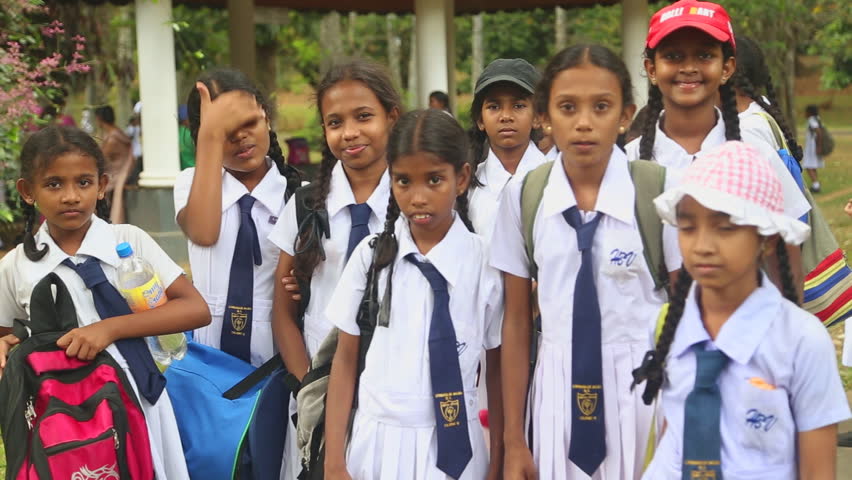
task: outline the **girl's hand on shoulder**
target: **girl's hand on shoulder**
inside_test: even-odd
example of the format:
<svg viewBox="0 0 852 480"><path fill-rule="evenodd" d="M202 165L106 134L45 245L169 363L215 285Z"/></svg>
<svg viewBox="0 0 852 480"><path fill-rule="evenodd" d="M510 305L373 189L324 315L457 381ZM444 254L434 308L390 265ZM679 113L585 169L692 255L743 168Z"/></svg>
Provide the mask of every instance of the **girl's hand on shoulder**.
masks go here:
<svg viewBox="0 0 852 480"><path fill-rule="evenodd" d="M66 355L70 357L75 357L84 361L89 361L94 360L95 356L102 351L116 339L108 322L101 321L84 327L74 329L70 331L63 336L56 342L59 347L65 349Z"/></svg>
<svg viewBox="0 0 852 480"><path fill-rule="evenodd" d="M244 91L239 90L229 91L218 95L216 99L212 100L207 86L200 82L195 83L200 95L200 119L199 134L204 133L221 134L226 138L232 135L242 126L256 120L261 120L265 119L265 113L254 96Z"/></svg>
<svg viewBox="0 0 852 480"><path fill-rule="evenodd" d="M534 480L538 479L538 475L531 451L525 444L514 446L506 446L505 452L504 469L504 478L507 480Z"/></svg>
<svg viewBox="0 0 852 480"><path fill-rule="evenodd" d="M844 212L850 217L852 217L852 199L849 199L847 203L844 208Z"/></svg>
<svg viewBox="0 0 852 480"><path fill-rule="evenodd" d="M282 277L281 281L284 286L284 289L290 294L293 301L298 302L301 300L300 288L294 272L292 269L290 272L290 276L286 276Z"/></svg>
<svg viewBox="0 0 852 480"><path fill-rule="evenodd" d="M8 355L12 348L20 342L19 338L11 334L1 337L0 338L0 375L1 375L6 366Z"/></svg>

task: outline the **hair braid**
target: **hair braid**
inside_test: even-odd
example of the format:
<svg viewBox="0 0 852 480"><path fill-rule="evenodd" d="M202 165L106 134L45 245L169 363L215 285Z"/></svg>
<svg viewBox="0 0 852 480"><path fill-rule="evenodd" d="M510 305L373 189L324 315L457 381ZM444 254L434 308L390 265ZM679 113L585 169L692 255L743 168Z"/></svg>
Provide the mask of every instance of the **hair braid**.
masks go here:
<svg viewBox="0 0 852 480"><path fill-rule="evenodd" d="M779 237L776 244L776 253L778 260L779 270L782 286L782 292L784 297L794 303L798 304L799 302L797 289L794 283L789 262L789 258L783 238Z"/></svg>
<svg viewBox="0 0 852 480"><path fill-rule="evenodd" d="M315 229L309 228L299 234L295 246L296 254L293 259L294 275L301 281L307 282L322 259L321 248L322 238L312 238L316 233ZM325 142L323 142L322 160L316 183L318 187L315 194L311 199L313 204L307 206L309 210L319 211L326 209L326 202L330 189L331 178L333 169L337 161Z"/></svg>
<svg viewBox="0 0 852 480"><path fill-rule="evenodd" d="M389 198L384 228L375 241L376 255L375 265L378 271L384 268L391 264L394 260L398 252L398 242L395 233L395 224L400 215L400 209L391 191Z"/></svg>
<svg viewBox="0 0 852 480"><path fill-rule="evenodd" d="M731 141L733 140L740 141L741 137L739 123L739 114L736 102L736 94L734 88L728 84L724 84L719 87L722 103L722 115L725 125L725 132L726 140Z"/></svg>
<svg viewBox="0 0 852 480"><path fill-rule="evenodd" d="M633 371L634 385L647 380L646 386L642 397L645 404L650 405L656 397L664 379L665 362L676 331L684 311L686 301L692 282L692 277L682 265L676 282L662 330L657 341L655 349L648 352L641 366Z"/></svg>
<svg viewBox="0 0 852 480"><path fill-rule="evenodd" d="M654 159L653 149L655 141L655 137L660 114L663 109L662 93L657 85L650 85L647 107L647 111L641 134L639 155L641 159L650 160Z"/></svg>
<svg viewBox="0 0 852 480"><path fill-rule="evenodd" d="M35 208L31 205L25 202L22 202L25 216L25 225L23 233L23 240L24 252L28 259L35 262L40 260L48 253L48 246L43 244L41 250L37 247L34 236L33 231L37 217Z"/></svg>
<svg viewBox="0 0 852 480"><path fill-rule="evenodd" d="M801 162L803 155L803 150L796 140L796 136L790 128L783 113L781 112L774 88L771 84L771 76L769 82L765 85L766 95L769 101L768 105L762 98L754 100L763 108L775 119L781 130L784 136L791 153L797 161Z"/></svg>
<svg viewBox="0 0 852 480"><path fill-rule="evenodd" d="M98 200L96 204L96 215L107 223L111 223L110 216L110 204L105 197Z"/></svg>
<svg viewBox="0 0 852 480"><path fill-rule="evenodd" d="M473 233L476 233L469 214L469 204L468 191L466 191L457 197L455 207L461 219L469 231Z"/></svg>
<svg viewBox="0 0 852 480"><path fill-rule="evenodd" d="M275 163L279 172L287 181L287 187L285 193L285 202L301 185L301 174L296 168L286 163L283 152L274 129L269 130L270 145L268 155Z"/></svg>

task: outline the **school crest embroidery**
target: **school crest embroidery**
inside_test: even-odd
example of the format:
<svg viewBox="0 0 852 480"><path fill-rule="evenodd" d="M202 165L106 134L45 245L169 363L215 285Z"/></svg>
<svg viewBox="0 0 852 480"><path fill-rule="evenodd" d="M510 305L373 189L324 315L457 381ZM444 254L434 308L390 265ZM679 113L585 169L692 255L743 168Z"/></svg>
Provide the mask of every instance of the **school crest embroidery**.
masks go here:
<svg viewBox="0 0 852 480"><path fill-rule="evenodd" d="M87 465L85 465L71 476L71 480L119 480L120 477L115 464L111 465L105 465L94 470L90 470Z"/></svg>
<svg viewBox="0 0 852 480"><path fill-rule="evenodd" d="M233 311L231 314L231 319L232 327L235 332L241 332L245 329L247 322L248 318L247 314L241 311Z"/></svg>
<svg viewBox="0 0 852 480"><path fill-rule="evenodd" d="M440 407L442 415L445 421L451 424L456 421L459 413L459 399L448 399L440 402Z"/></svg>
<svg viewBox="0 0 852 480"><path fill-rule="evenodd" d="M694 470L691 472L690 479L693 480L713 480L717 479L715 470Z"/></svg>
<svg viewBox="0 0 852 480"><path fill-rule="evenodd" d="M581 412L584 416L592 416L596 410L598 402L598 394L589 392L577 392L577 401L579 408Z"/></svg>

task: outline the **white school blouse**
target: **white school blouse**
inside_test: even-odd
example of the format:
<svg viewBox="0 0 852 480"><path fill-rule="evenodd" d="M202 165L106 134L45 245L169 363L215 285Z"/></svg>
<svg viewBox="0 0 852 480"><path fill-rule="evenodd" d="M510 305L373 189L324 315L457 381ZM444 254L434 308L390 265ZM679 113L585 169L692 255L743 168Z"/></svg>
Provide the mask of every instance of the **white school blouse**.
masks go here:
<svg viewBox="0 0 852 480"><path fill-rule="evenodd" d="M190 267L193 283L207 303L211 313L211 324L194 331L194 340L214 348L220 348L223 317L226 307L231 265L240 223L240 210L237 202L244 194L251 194L256 200L252 208L251 215L256 227L262 256L262 264L254 267L254 285L251 345L251 363L255 366L261 365L277 351L271 332L271 317L274 281L274 275L278 260L278 248L265 239L275 225L284 206L284 199L287 183L271 160L267 159L269 170L252 192L226 170L222 169L222 190L221 221L218 242L208 247L198 245L187 239ZM174 198L176 216L187 204L195 171L195 167L182 170L175 179Z"/></svg>
<svg viewBox="0 0 852 480"><path fill-rule="evenodd" d="M323 238L321 243L327 258L318 264L311 278L311 297L304 319L304 337L309 356L312 357L332 328L334 318L326 317L325 310L346 263L346 255L351 227L351 218L348 205L356 203L355 198L342 164L339 160L332 170L329 193L326 201L331 235L329 239ZM295 244L298 234L295 202L290 200L284 209L281 219L269 235L269 241L282 251L291 256L295 256ZM386 170L376 188L366 202L372 210L368 226L370 231L374 233L382 231L390 195L389 175Z"/></svg>
<svg viewBox="0 0 852 480"><path fill-rule="evenodd" d="M354 480L393 479L429 480L448 480L447 476L437 468L437 444L432 396L428 339L434 300L431 287L419 269L404 257L413 252L419 260L432 263L448 282L449 306L456 337L473 457L460 478L464 480L480 480L486 477L489 458L476 408L476 373L481 351L500 346L503 309L503 290L499 272L489 267L483 239L467 230L460 218L456 217L446 236L425 255L421 255L411 235L406 218L399 218L394 227L400 246L393 266L392 293L388 327L377 327L366 360L366 366L360 380L359 399L347 455L347 467ZM327 309L328 316L341 331L359 336L356 316L365 288L366 276L373 253L367 238L359 245L344 272ZM389 268L380 270L378 295L381 299L385 292Z"/></svg>
<svg viewBox="0 0 852 480"><path fill-rule="evenodd" d="M508 182L515 176L522 178L530 171L545 163L546 159L533 142L530 142L521 159L514 175L507 171L493 150L489 149L487 159L477 168L476 177L483 186L470 189L469 197L469 214L476 233L481 234L486 241L486 245L490 241L501 195Z"/></svg>
<svg viewBox="0 0 852 480"><path fill-rule="evenodd" d="M29 319L31 291L39 281L51 272L56 273L67 286L77 313L79 327L83 327L101 320L96 310L92 295L76 272L61 262L69 258L75 263L79 263L91 256L97 257L109 282L117 286L117 267L120 261L115 249L119 243L126 242L130 243L136 254L150 262L166 289L184 272L174 263L152 238L139 228L131 225L111 225L93 215L91 225L76 255L70 256L60 249L49 235L46 223L42 225L35 237L37 246L47 245L49 251L40 261L28 260L21 244L0 260L0 326L11 327L15 318ZM142 407L148 427L155 473L158 479L189 479L177 426L167 389L162 394L156 404L152 405L140 395L127 363L115 345L111 343L106 350L122 368L135 391Z"/></svg>
<svg viewBox="0 0 852 480"><path fill-rule="evenodd" d="M666 362L666 378L661 397L661 412L667 424L652 462L642 478L649 480L681 480L681 473L685 401L695 382L695 348L719 349L731 359L718 378L721 397L721 466L725 480L798 479L798 461L797 434L840 422L850 418L850 411L837 369L834 347L830 337L820 321L784 298L766 276L762 274L762 285L744 301L722 327L714 341L703 326L697 298L698 287L694 285L690 292Z"/></svg>
<svg viewBox="0 0 852 480"><path fill-rule="evenodd" d="M702 142L700 151L695 154L690 154L679 144L666 135L661 129L659 120L657 121L654 145L652 150L653 160L666 167L676 184L693 160L708 150L727 141L725 134L725 124L720 111L716 108L717 122ZM810 206L795 181L778 155L774 141L767 142L766 132L749 123L745 129L741 127L741 133L742 141L757 148L770 162L779 178L782 186L785 214L794 218L798 218L810 211ZM628 143L625 147L628 159L633 160L639 159L641 136ZM660 119L665 114L663 110Z"/></svg>
<svg viewBox="0 0 852 480"><path fill-rule="evenodd" d="M803 150L803 159L802 164L803 168L815 169L824 167L824 160L817 154L816 137L816 131L820 126L820 119L816 116L810 116L807 120L805 135L805 142Z"/></svg>
<svg viewBox="0 0 852 480"><path fill-rule="evenodd" d="M635 215L635 191L624 153L614 146L600 186L595 211L603 213L593 243L594 270L602 321L602 361L607 457L592 479L634 479L641 473L653 408L643 405L640 389L631 392L632 370L641 364L643 356L652 346L648 333L666 297L663 292L654 291L654 283L645 262L642 243ZM571 437L571 398L573 294L581 262L575 231L564 219L562 212L576 205L575 197L561 162L556 162L551 172L537 213L533 232L538 273L538 298L542 319L542 335L537 366L533 376L528 413L534 432L532 450L541 478L558 480L589 478L567 458ZM529 279L530 270L523 239L520 206L522 179L516 176L509 184L503 196L491 246L491 265L504 272ZM682 265L675 228L665 225L663 247L665 262L670 272ZM596 212L583 212L584 221L589 221Z"/></svg>

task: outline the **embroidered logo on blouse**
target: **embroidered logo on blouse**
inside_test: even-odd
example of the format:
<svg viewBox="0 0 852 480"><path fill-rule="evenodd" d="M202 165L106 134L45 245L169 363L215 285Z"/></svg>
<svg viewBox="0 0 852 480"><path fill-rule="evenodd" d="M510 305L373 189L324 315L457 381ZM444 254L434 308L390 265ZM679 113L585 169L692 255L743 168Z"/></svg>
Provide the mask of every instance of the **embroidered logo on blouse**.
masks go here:
<svg viewBox="0 0 852 480"><path fill-rule="evenodd" d="M611 265L623 266L627 267L631 266L634 261L636 257L636 253L633 251L623 251L615 247L610 253L610 261Z"/></svg>
<svg viewBox="0 0 852 480"><path fill-rule="evenodd" d="M759 430L761 429L767 433L775 424L778 419L773 415L766 415L755 409L750 409L746 415L746 424L754 429Z"/></svg>
<svg viewBox="0 0 852 480"><path fill-rule="evenodd" d="M277 223L278 217L270 215L268 219L268 223L273 225Z"/></svg>
<svg viewBox="0 0 852 480"><path fill-rule="evenodd" d="M457 340L457 352L460 357L467 348L467 346L466 342L458 342Z"/></svg>

